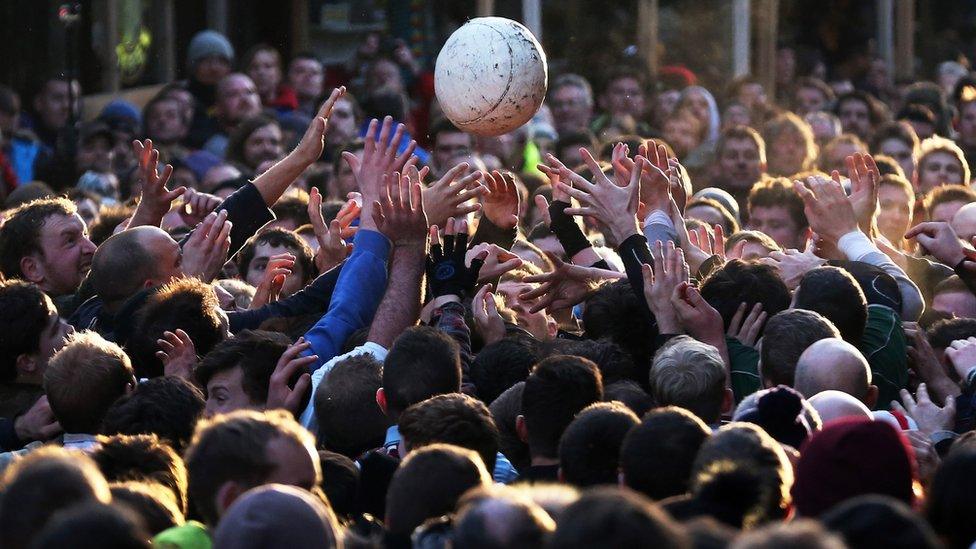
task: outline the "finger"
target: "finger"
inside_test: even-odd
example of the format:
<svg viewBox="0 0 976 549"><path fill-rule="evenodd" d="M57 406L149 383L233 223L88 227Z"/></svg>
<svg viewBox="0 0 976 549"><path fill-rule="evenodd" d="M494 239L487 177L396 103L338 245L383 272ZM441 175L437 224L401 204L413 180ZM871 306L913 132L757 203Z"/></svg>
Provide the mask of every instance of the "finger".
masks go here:
<svg viewBox="0 0 976 549"><path fill-rule="evenodd" d="M928 392L927 387L925 383L920 383L917 389L916 393L917 403L920 404L924 402L932 402Z"/></svg>
<svg viewBox="0 0 976 549"><path fill-rule="evenodd" d="M336 102L344 95L346 90L345 86L341 86L338 88L334 88L327 99L320 108L316 116L328 120Z"/></svg>
<svg viewBox="0 0 976 549"><path fill-rule="evenodd" d="M175 348L170 342L165 339L157 339L156 343L160 350L165 353L172 353Z"/></svg>
<svg viewBox="0 0 976 549"><path fill-rule="evenodd" d="M489 317L498 317L497 305L493 293L489 292L486 295L485 302L487 313ZM491 286L490 284L486 286L491 290Z"/></svg>
<svg viewBox="0 0 976 549"><path fill-rule="evenodd" d="M733 336L738 334L742 326L747 306L746 302L741 302L730 322L727 332L728 335Z"/></svg>
<svg viewBox="0 0 976 549"><path fill-rule="evenodd" d="M655 281L653 272L650 265L645 263L641 265L641 269L645 292L645 295L653 286Z"/></svg>
<svg viewBox="0 0 976 549"><path fill-rule="evenodd" d="M906 410L913 412L916 407L916 403L909 392L905 389L900 389L899 393L902 402Z"/></svg>

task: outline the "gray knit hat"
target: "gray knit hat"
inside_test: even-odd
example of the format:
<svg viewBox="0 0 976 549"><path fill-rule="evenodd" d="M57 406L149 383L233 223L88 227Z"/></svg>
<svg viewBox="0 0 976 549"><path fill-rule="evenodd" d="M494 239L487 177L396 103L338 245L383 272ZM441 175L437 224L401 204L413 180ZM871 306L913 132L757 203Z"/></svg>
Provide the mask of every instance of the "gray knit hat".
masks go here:
<svg viewBox="0 0 976 549"><path fill-rule="evenodd" d="M235 56L234 49L229 40L222 34L213 30L205 30L196 34L191 41L188 48L187 57L187 63L188 67L193 67L197 62L206 57L211 56L219 56L223 57L232 63Z"/></svg>

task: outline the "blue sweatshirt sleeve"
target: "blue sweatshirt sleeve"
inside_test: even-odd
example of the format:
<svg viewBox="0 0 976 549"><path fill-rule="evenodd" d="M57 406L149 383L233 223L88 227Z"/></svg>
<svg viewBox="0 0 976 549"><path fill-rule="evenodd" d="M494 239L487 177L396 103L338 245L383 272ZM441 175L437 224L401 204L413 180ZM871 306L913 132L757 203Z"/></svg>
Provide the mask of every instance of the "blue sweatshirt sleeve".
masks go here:
<svg viewBox="0 0 976 549"><path fill-rule="evenodd" d="M318 356L318 362L310 369L314 371L339 353L347 338L354 332L370 323L384 294L388 278L387 265L392 242L378 232L360 229L355 236L353 252L346 261L339 275L327 313L304 335L310 347L305 355L314 354Z"/></svg>

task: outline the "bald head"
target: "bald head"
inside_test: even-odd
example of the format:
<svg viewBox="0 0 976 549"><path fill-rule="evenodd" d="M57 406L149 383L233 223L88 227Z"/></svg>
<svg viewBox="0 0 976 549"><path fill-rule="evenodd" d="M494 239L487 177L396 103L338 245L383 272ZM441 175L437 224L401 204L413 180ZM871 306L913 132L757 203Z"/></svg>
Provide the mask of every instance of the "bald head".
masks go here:
<svg viewBox="0 0 976 549"><path fill-rule="evenodd" d="M969 203L960 208L953 217L950 224L953 229L960 238L968 242L976 235L976 203Z"/></svg>
<svg viewBox="0 0 976 549"><path fill-rule="evenodd" d="M802 394L809 397L823 391L832 390L844 392L869 405L873 405L873 402L868 402L871 396L871 370L865 358L857 348L841 339L827 338L816 342L807 348L799 358L796 369L794 388Z"/></svg>
<svg viewBox="0 0 976 549"><path fill-rule="evenodd" d="M866 405L849 394L834 390L826 390L811 397L807 400L818 413L823 423L842 418L852 417L873 419L873 415Z"/></svg>
<svg viewBox="0 0 976 549"><path fill-rule="evenodd" d="M94 289L110 309L118 306L144 288L163 283L180 274L179 267L181 253L178 244L164 231L157 227L143 226L123 231L110 237L98 247L94 255L90 275Z"/></svg>

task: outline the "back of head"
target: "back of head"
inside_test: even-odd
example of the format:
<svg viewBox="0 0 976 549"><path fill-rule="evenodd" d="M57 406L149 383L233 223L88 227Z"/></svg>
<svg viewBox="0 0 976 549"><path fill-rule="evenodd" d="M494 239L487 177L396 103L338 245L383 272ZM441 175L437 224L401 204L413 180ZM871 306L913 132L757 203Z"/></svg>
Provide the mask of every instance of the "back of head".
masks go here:
<svg viewBox="0 0 976 549"><path fill-rule="evenodd" d="M790 489L793 484L793 470L781 445L759 427L749 423L730 423L721 428L703 443L693 464L692 492L705 508L718 510L716 518L740 527L749 527L784 518L788 512L790 501Z"/></svg>
<svg viewBox="0 0 976 549"><path fill-rule="evenodd" d="M454 546L475 549L500 549L504 548L527 549L544 546L548 538L555 529L555 522L542 508L522 492L504 485L493 485L468 491L458 503L458 512L454 525Z"/></svg>
<svg viewBox="0 0 976 549"><path fill-rule="evenodd" d="M816 394L806 400L816 411L824 423L837 419L851 417L869 419L873 418L871 411L862 401L847 393L834 390L828 390Z"/></svg>
<svg viewBox="0 0 976 549"><path fill-rule="evenodd" d="M113 504L124 507L132 511L141 518L149 534L153 536L167 529L182 525L185 521L184 513L179 509L169 489L159 484L152 482L127 481L113 483L110 487Z"/></svg>
<svg viewBox="0 0 976 549"><path fill-rule="evenodd" d="M308 449L310 456L314 454L314 438L298 424L290 414L282 410L259 412L247 410L240 410L200 421L192 442L185 455L189 484L189 498L202 519L209 524L216 524L219 513L214 497L225 482L234 482L245 489L262 485L278 465L269 457L268 446L271 441L278 439L286 439Z"/></svg>
<svg viewBox="0 0 976 549"><path fill-rule="evenodd" d="M589 490L576 502L567 508L561 517L549 546L565 549L599 547L635 547L680 548L689 546L685 532L667 514L645 497L626 488L601 487Z"/></svg>
<svg viewBox="0 0 976 549"><path fill-rule="evenodd" d="M328 548L338 547L340 537L339 526L332 511L320 500L304 490L280 484L270 484L249 490L232 504L222 518L214 533L214 548L253 549Z"/></svg>
<svg viewBox="0 0 976 549"><path fill-rule="evenodd" d="M867 303L863 291L851 275L844 270L836 267L824 266L808 271L802 278L795 292L794 301L794 308L811 310L819 313L831 321L837 328L844 340L852 344L859 344L863 335L867 319Z"/></svg>
<svg viewBox="0 0 976 549"><path fill-rule="evenodd" d="M773 268L768 265L732 260L706 278L701 287L701 293L704 299L721 314L725 326L728 326L743 301L749 308L760 302L763 310L767 315L772 316L788 308L790 304L790 291Z"/></svg>
<svg viewBox="0 0 976 549"><path fill-rule="evenodd" d="M278 361L290 344L289 338L280 333L260 330L244 330L232 337L217 344L194 369L193 375L197 383L206 389L209 382L215 374L235 368L241 368L241 387L252 404L259 407L264 405L267 400L269 383Z"/></svg>
<svg viewBox="0 0 976 549"><path fill-rule="evenodd" d="M623 441L620 453L620 466L625 485L656 500L687 493L694 460L700 447L710 434L708 427L695 415L684 409L672 406L653 410L644 417L640 424L630 430Z"/></svg>
<svg viewBox="0 0 976 549"><path fill-rule="evenodd" d="M727 404L726 381L726 369L723 359L716 348L687 336L678 336L671 339L655 356L649 378L652 397L659 406L675 405L690 410L708 424L714 424L718 422Z"/></svg>
<svg viewBox="0 0 976 549"><path fill-rule="evenodd" d="M382 387L383 365L369 354L363 354L350 357L338 362L317 387L314 397L315 413L319 428L319 438L326 448L354 459L367 450L382 445L389 421L377 404L375 397L377 390ZM348 421L354 417L357 421Z"/></svg>
<svg viewBox="0 0 976 549"><path fill-rule="evenodd" d="M5 221L0 228L0 274L7 278L25 278L21 268L21 259L34 253L42 253L40 237L43 226L51 216L70 216L76 212L76 207L71 201L64 198L42 198L20 206L5 216Z"/></svg>
<svg viewBox="0 0 976 549"><path fill-rule="evenodd" d="M135 512L120 506L92 502L79 505L58 513L38 537L33 546L40 549L54 549L68 547L83 549L105 548L110 547L116 549L150 549L149 534L142 520Z"/></svg>
<svg viewBox="0 0 976 549"><path fill-rule="evenodd" d="M528 435L528 443L533 456L557 457L559 441L565 429L580 410L593 403L602 400L603 393L601 376L595 364L587 359L565 355L556 355L542 361L536 365L525 383L522 396L522 414Z"/></svg>
<svg viewBox="0 0 976 549"><path fill-rule="evenodd" d="M760 363L764 384L768 386L784 385L793 386L797 362L804 350L816 341L827 338L840 338L840 334L831 322L816 312L797 308L783 311L771 316L766 323L760 354Z"/></svg>
<svg viewBox="0 0 976 549"><path fill-rule="evenodd" d="M935 549L942 546L931 526L920 516L904 503L888 496L869 495L853 498L836 506L822 515L820 519L827 528L843 537L848 546L853 549L887 548L896 549Z"/></svg>
<svg viewBox="0 0 976 549"><path fill-rule="evenodd" d="M942 539L946 541L948 546L953 548L968 547L976 540L976 523L972 520L974 505L972 496L976 477L976 450L964 449L960 451L952 451L937 472L929 488L926 503L926 516L929 522Z"/></svg>
<svg viewBox="0 0 976 549"><path fill-rule="evenodd" d="M205 403L202 393L197 387L184 379L172 376L164 376L145 381L137 385L135 390L119 399L111 406L105 414L100 432L107 435L120 434L132 435L143 434L154 434L174 448L178 453L182 453L191 440L197 422L204 413Z"/></svg>
<svg viewBox="0 0 976 549"><path fill-rule="evenodd" d="M560 355L572 355L588 359L594 362L600 371L605 386L623 380L634 379L635 364L632 357L618 344L609 339L589 340L577 340L557 338L542 344L543 356Z"/></svg>
<svg viewBox="0 0 976 549"><path fill-rule="evenodd" d="M211 287L197 278L184 278L169 282L152 295L139 310L134 328L126 346L132 358L139 377L157 377L163 374L162 362L154 354L158 351L157 340L162 338L165 331L175 332L178 328L184 330L194 343L198 355L205 356L226 336L224 321L221 317L219 303Z"/></svg>
<svg viewBox="0 0 976 549"><path fill-rule="evenodd" d="M110 236L98 246L93 256L90 277L94 291L104 301L111 304L123 302L140 291L147 280L154 278L157 268L157 258L144 246L144 241L155 233L165 236L158 227L135 227Z"/></svg>
<svg viewBox="0 0 976 549"><path fill-rule="evenodd" d="M119 346L104 339L95 332L79 332L70 336L66 345L52 357L44 376L44 389L56 418L67 433L82 433L93 434L98 432L107 411L113 403L135 385L134 373L128 357Z"/></svg>
<svg viewBox="0 0 976 549"><path fill-rule="evenodd" d="M816 342L805 350L797 363L794 388L805 396L812 396L827 390L838 390L849 394L860 400L873 400L874 395L869 395L872 378L872 373L868 362L857 348L843 340L828 338ZM869 406L874 403L866 402Z"/></svg>
<svg viewBox="0 0 976 549"><path fill-rule="evenodd" d="M391 419L396 419L408 406L439 394L459 392L461 383L460 351L457 342L442 331L429 327L414 327L406 330L396 339L384 362L383 377L383 388L386 400L387 414Z"/></svg>
<svg viewBox="0 0 976 549"><path fill-rule="evenodd" d="M814 434L801 449L801 455L796 467L796 482L793 488L794 503L799 514L803 516L816 517L837 504L855 496L874 493L891 496L910 505L914 501L913 484L915 477L915 467L912 453L904 436L887 422L864 419L848 418L827 423L822 431ZM866 461L863 456L872 456Z"/></svg>
<svg viewBox="0 0 976 549"><path fill-rule="evenodd" d="M654 324L643 322L635 322L634 319L640 318L646 306L639 300L626 280L622 280L603 285L591 296L587 299L582 319L586 335L591 339L607 338L617 344L631 355L637 368L635 374L640 379L645 379L644 373L649 367L653 352L652 342L657 333Z"/></svg>
<svg viewBox="0 0 976 549"><path fill-rule="evenodd" d="M799 448L812 432L820 427L819 416L799 392L786 386L778 386L757 392L743 400L735 411L732 421L752 423L760 427L780 443ZM814 421L810 421L809 416L813 416Z"/></svg>
<svg viewBox="0 0 976 549"><path fill-rule="evenodd" d="M470 367L471 380L477 388L478 396L485 404L489 404L511 386L526 379L532 367L539 359L536 341L532 338L507 337L485 346L476 356Z"/></svg>
<svg viewBox="0 0 976 549"><path fill-rule="evenodd" d="M48 324L50 316L54 309L53 303L42 290L33 284L18 280L0 281L0 311L4 311L0 318L0 382L6 383L13 382L18 376L17 360L21 355L39 353L42 334Z"/></svg>
<svg viewBox="0 0 976 549"><path fill-rule="evenodd" d="M99 446L92 452L91 456L106 479L111 482L138 481L156 483L171 491L173 500L184 514L187 509L187 472L182 458L168 445L162 442L154 435L117 435L106 437L99 437Z"/></svg>
<svg viewBox="0 0 976 549"><path fill-rule="evenodd" d="M582 488L602 484L617 484L618 478L620 449L627 434L639 421L636 415L620 402L602 402L590 405L578 414L566 429L560 441L559 450L560 470L564 481Z"/></svg>
<svg viewBox="0 0 976 549"><path fill-rule="evenodd" d="M816 521L810 520L799 520L788 523L774 524L743 534L731 544L730 549L776 549L787 547L794 549L843 549L847 547L841 538L831 533Z"/></svg>
<svg viewBox="0 0 976 549"><path fill-rule="evenodd" d="M450 444L475 451L481 458L487 470L493 471L498 450L499 432L487 407L480 401L472 397L457 393L436 396L411 406L400 416L399 431L410 452L436 442Z"/></svg>
<svg viewBox="0 0 976 549"><path fill-rule="evenodd" d="M26 548L58 511L83 502L109 502L111 497L107 483L91 459L82 454L73 453L56 446L46 446L27 455L7 468L0 479L0 537L3 541L3 547L13 549Z"/></svg>
<svg viewBox="0 0 976 549"><path fill-rule="evenodd" d="M386 512L386 528L392 535L400 537L409 536L415 528L429 518L438 517L454 510L461 495L471 488L487 486L491 483L490 476L477 454L473 451L445 444L432 444L409 454L395 473L388 490Z"/></svg>

